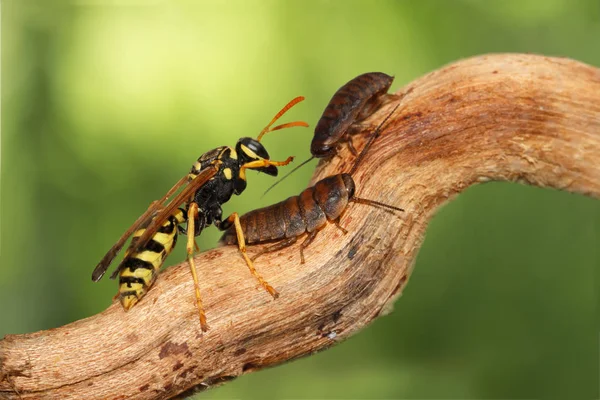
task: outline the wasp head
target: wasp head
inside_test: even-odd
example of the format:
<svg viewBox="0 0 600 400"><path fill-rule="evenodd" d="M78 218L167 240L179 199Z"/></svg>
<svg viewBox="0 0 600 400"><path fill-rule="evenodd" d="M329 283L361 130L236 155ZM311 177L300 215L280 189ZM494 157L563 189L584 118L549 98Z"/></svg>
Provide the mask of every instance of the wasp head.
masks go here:
<svg viewBox="0 0 600 400"><path fill-rule="evenodd" d="M265 159L271 159L267 151L262 144L253 138L246 137L239 140L236 145L236 149L241 165L254 161L257 161ZM253 168L254 169L272 176L277 176L278 172L277 167L270 164L269 166Z"/></svg>

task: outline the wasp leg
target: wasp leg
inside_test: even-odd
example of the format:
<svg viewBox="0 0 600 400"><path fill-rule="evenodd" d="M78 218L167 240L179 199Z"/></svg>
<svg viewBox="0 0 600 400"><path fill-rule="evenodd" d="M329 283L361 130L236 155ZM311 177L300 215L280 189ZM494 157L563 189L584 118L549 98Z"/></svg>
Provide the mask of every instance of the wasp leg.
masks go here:
<svg viewBox="0 0 600 400"><path fill-rule="evenodd" d="M340 225L340 217L339 217L334 220L333 219L333 223L337 226L336 227L342 231L344 235L348 233L348 231Z"/></svg>
<svg viewBox="0 0 600 400"><path fill-rule="evenodd" d="M264 254L274 252L282 249L287 247L291 245L297 241L297 237L290 237L292 238L285 239L280 242L273 245L267 247L252 257L251 256L251 261L255 261L258 257Z"/></svg>
<svg viewBox="0 0 600 400"><path fill-rule="evenodd" d="M245 180L246 175L245 174L245 169L252 169L270 166L284 166L288 164L293 161L294 157L290 156L284 161L275 161L264 159L252 161L245 164L241 166L239 173L240 177Z"/></svg>
<svg viewBox="0 0 600 400"><path fill-rule="evenodd" d="M194 201L189 204L188 210L187 245L186 247L188 263L191 271L194 283L195 292L200 323L202 331L206 332L209 328L207 323L205 314L202 303L197 274L193 257L194 255L194 248L197 247L194 234L195 230L195 221L198 215L198 206Z"/></svg>
<svg viewBox="0 0 600 400"><path fill-rule="evenodd" d="M233 223L235 227L237 237L238 247L240 252L245 260L248 267L251 273L260 283L275 299L279 297L279 293L272 286L268 284L256 270L251 259L248 256L246 252L245 239L241 226L238 213L234 212L229 216L225 222L229 226Z"/></svg>
<svg viewBox="0 0 600 400"><path fill-rule="evenodd" d="M317 230L313 231L314 232L309 233L307 237L304 242L300 245L300 247L301 264L305 263L304 253L304 249L310 245L312 243L316 236L318 232Z"/></svg>

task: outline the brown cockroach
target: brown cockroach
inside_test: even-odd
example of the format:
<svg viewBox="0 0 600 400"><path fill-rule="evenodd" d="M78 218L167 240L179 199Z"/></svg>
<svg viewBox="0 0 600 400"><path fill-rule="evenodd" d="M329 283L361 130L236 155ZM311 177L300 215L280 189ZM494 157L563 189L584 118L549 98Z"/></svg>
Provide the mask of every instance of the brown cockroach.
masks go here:
<svg viewBox="0 0 600 400"><path fill-rule="evenodd" d="M256 244L270 242L277 242L255 255L252 259L269 252L277 251L288 246L297 241L300 236L307 234L306 238L300 247L301 263L305 262L303 250L315 239L318 232L326 226L329 220L345 233L348 233L339 223L340 218L350 202L355 202L397 211L405 211L400 208L375 201L361 198L355 196L355 183L352 177L362 159L374 141L380 134L381 128L399 106L397 105L378 126L356 160L350 172L329 176L319 181L313 186L306 189L299 195L267 207L251 211L240 217L239 222L247 244ZM222 244L237 244L239 239L233 226L221 226L226 230L221 239ZM237 245L245 257L246 250L244 245Z"/></svg>
<svg viewBox="0 0 600 400"><path fill-rule="evenodd" d="M314 136L311 143L311 153L313 157L324 158L333 155L339 142L344 138L349 141L350 150L356 155L356 152L347 134L350 127L371 115L388 99L395 96L387 93L395 77L379 72L371 72L357 76L341 87L333 96L324 111L315 128Z"/></svg>
<svg viewBox="0 0 600 400"><path fill-rule="evenodd" d="M352 142L351 134L358 132L354 129L361 126L356 124L370 116L385 103L399 96L387 93L395 77L379 72L371 72L362 74L354 78L339 88L330 100L316 126L310 148L312 156L298 165L266 190L265 194L298 169L315 158L326 158L336 154L336 150L341 142L346 141L351 152L356 156L357 152Z"/></svg>

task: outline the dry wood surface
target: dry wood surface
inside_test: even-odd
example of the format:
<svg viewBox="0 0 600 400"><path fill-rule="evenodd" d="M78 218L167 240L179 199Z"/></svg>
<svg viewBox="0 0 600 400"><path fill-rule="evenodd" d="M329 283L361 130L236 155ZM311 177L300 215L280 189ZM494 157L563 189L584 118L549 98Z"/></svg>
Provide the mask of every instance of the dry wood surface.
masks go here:
<svg viewBox="0 0 600 400"><path fill-rule="evenodd" d="M181 396L219 384L246 373L319 351L353 334L387 311L405 287L428 224L438 208L470 185L490 181L515 181L542 187L548 187L600 198L600 70L570 59L520 54L503 54L474 57L445 66L413 82L398 91L402 99L386 105L365 122L376 125L399 102L398 109L355 174L357 195L405 208L405 213L393 213L359 204L351 204L341 219L346 235L330 223L306 251L306 264L300 265L298 245L257 259L258 270L282 294L276 301L255 282L235 246L220 247L197 255L197 267L210 331L202 334L198 321L190 274L186 262L166 269L141 303L125 314L118 301L99 314L55 329L20 335L9 335L0 341L0 399L126 399L163 399ZM312 182L331 174L349 171L353 158L345 148L340 156L319 164ZM354 143L360 151L365 139L357 135ZM250 255L262 247L249 247Z"/></svg>

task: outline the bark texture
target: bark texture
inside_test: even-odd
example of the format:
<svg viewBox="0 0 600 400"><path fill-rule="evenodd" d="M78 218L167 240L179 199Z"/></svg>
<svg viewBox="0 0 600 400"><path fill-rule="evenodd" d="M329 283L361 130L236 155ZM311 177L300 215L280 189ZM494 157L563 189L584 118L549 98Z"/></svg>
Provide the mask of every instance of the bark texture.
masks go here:
<svg viewBox="0 0 600 400"><path fill-rule="evenodd" d="M407 211L395 214L361 204L350 204L340 222L349 232L345 235L330 223L306 250L307 264L299 264L299 245L258 258L256 265L262 274L282 295L275 301L253 280L235 246L221 247L201 254L196 258L210 331L202 333L198 322L190 274L186 262L166 269L142 302L126 314L117 302L98 314L59 328L23 335L9 335L0 341L0 397L11 399L122 399L164 399L183 395L219 384L245 373L319 351L356 332L389 309L406 284L429 221L440 206L471 185L494 180L521 182L600 198L600 70L570 59L518 54L478 56L448 65L415 81L399 91L401 99L388 104L365 122L376 125L400 101L400 106L354 175L358 196L402 207ZM344 148L340 156L319 164L312 183L328 175L349 171L353 159ZM360 151L365 138L356 134L354 143ZM249 247L250 255L261 248Z"/></svg>

